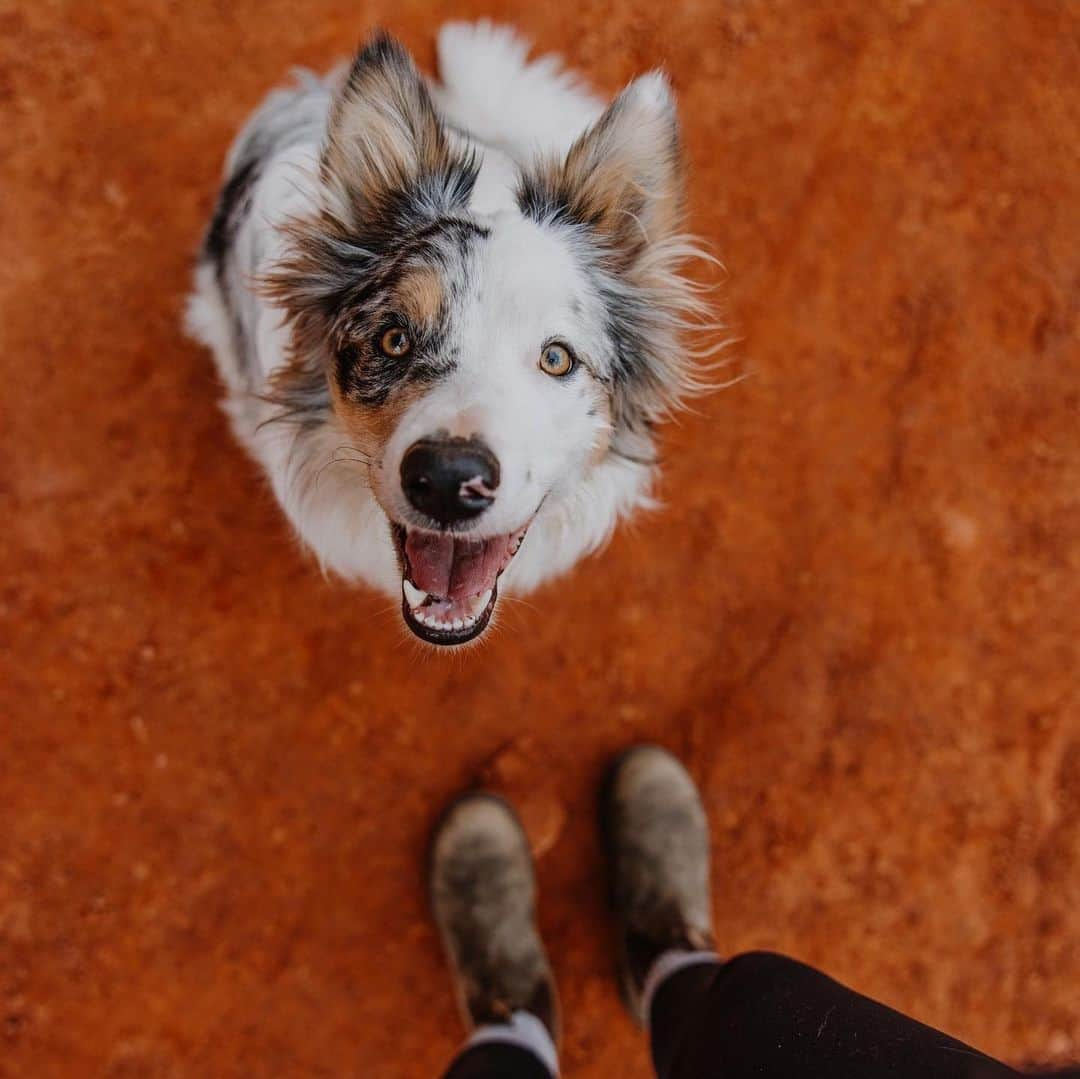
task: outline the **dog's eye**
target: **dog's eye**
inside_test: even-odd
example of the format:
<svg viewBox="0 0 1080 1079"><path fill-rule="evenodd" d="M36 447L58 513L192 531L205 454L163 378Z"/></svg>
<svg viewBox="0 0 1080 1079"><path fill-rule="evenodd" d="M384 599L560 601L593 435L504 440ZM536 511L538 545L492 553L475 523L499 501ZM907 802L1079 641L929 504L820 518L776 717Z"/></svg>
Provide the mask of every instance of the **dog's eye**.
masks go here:
<svg viewBox="0 0 1080 1079"><path fill-rule="evenodd" d="M539 363L540 367L545 373L554 377L565 377L573 370L575 363L574 357L567 346L557 342L553 342L545 346L541 353Z"/></svg>
<svg viewBox="0 0 1080 1079"><path fill-rule="evenodd" d="M383 332L379 340L379 347L384 354L390 357L401 357L407 355L412 350L412 342L410 336L403 328L395 326L387 329Z"/></svg>

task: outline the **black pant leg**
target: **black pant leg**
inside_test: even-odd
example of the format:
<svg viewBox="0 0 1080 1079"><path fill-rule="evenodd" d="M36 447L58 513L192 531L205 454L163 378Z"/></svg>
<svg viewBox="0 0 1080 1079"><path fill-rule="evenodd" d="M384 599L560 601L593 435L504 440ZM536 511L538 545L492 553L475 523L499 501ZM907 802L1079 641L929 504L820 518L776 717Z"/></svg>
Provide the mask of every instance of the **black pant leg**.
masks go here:
<svg viewBox="0 0 1080 1079"><path fill-rule="evenodd" d="M677 973L661 985L652 1004L651 1019L654 1058L660 1079L1006 1079L1020 1073L943 1034L851 990L804 964L770 953L748 953L716 967L691 967Z"/></svg>
<svg viewBox="0 0 1080 1079"><path fill-rule="evenodd" d="M652 1059L657 1076L664 1079L669 1076L675 1053L681 1044L683 1028L706 1004L710 987L724 964L718 960L714 963L699 963L685 968L669 976L654 995L650 1009L649 1025Z"/></svg>
<svg viewBox="0 0 1080 1079"><path fill-rule="evenodd" d="M456 1058L445 1075L444 1079L551 1079L551 1075L544 1063L532 1052L517 1045L490 1042L468 1048Z"/></svg>

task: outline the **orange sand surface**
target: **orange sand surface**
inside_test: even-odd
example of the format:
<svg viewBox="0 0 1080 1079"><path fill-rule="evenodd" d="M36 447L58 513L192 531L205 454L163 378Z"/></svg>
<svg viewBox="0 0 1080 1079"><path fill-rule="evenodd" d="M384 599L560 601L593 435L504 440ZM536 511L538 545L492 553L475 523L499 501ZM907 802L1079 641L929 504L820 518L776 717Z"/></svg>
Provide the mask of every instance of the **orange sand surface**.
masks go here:
<svg viewBox="0 0 1080 1079"><path fill-rule="evenodd" d="M609 754L635 740L654 739L682 753L706 792L714 828L715 908L722 947L781 949L1014 1063L1080 1057L1080 158L1080 6L1071 0L746 0L548 4L242 0L0 1L0 521L0 1075L26 1077L435 1076L461 1034L425 901L421 868L428 829L447 797L485 775L517 796L539 849L543 927L564 994L567 1076L644 1078L647 1056L614 991L594 819L595 783ZM664 431L663 505L562 581L512 605L483 647L447 658L409 642L389 601L323 578L294 542L261 477L228 435L210 357L179 334L181 306L228 142L251 108L294 65L328 66L378 23L399 34L428 67L439 22L483 13L512 21L613 92L636 72L664 62L679 92L690 159L692 223L723 255L740 381Z"/></svg>

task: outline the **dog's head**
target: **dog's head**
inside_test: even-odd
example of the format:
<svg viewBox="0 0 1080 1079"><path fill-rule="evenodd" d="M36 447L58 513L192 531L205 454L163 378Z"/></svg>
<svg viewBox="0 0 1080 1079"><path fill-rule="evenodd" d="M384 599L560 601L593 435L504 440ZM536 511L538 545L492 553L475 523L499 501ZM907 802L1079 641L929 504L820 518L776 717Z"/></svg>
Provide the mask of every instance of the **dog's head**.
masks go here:
<svg viewBox="0 0 1080 1079"><path fill-rule="evenodd" d="M358 56L332 107L320 175L320 211L291 227L291 250L269 286L292 320L293 356L275 386L285 403L329 386L334 420L365 461L372 489L388 519L402 570L404 619L414 634L434 644L460 644L484 632L496 602L499 580L536 517L566 505L609 454L636 460L651 455L650 425L693 384L692 359L678 344L678 329L698 301L677 270L692 248L681 231L683 180L676 113L669 85L659 73L632 82L564 158L531 165L519 173L503 208L481 214L470 210L478 175L477 160L446 133L410 57L391 38L379 37Z"/></svg>

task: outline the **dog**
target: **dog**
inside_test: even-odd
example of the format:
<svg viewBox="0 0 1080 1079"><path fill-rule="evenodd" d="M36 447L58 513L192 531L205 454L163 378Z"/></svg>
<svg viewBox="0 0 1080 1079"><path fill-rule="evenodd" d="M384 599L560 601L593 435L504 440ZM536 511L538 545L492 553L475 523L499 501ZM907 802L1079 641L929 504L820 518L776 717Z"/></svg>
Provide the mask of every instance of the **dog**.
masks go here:
<svg viewBox="0 0 1080 1079"><path fill-rule="evenodd" d="M690 260L709 256L684 229L684 164L674 95L659 70L634 79L607 107L553 55L529 61L527 44L508 28L482 23L445 25L438 35L439 82L423 77L402 45L382 31L373 36L348 66L323 79L301 71L297 85L270 93L239 135L227 158L223 186L200 253L187 318L188 331L212 350L227 394L223 404L238 438L265 471L287 517L324 568L394 595L410 632L431 645L456 646L478 638L490 624L500 590L522 593L566 570L605 541L619 519L648 504L656 467L654 424L703 387L701 356L682 339L708 315L708 297L685 273Z"/></svg>

